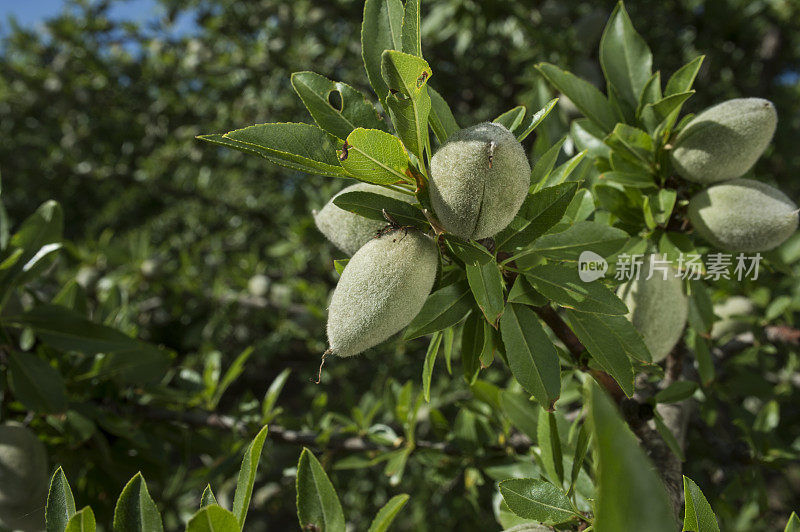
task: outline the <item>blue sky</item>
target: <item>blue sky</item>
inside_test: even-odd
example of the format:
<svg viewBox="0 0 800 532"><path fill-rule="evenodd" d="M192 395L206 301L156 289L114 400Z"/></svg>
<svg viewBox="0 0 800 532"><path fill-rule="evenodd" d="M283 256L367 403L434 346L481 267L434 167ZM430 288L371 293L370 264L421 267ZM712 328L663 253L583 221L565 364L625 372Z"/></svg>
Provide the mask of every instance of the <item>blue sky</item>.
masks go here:
<svg viewBox="0 0 800 532"><path fill-rule="evenodd" d="M21 24L28 27L37 27L49 17L58 14L66 3L64 0L0 0L0 32L7 28L9 16L13 16ZM147 20L156 17L159 13L156 0L129 0L116 5L112 11L115 17L131 20Z"/></svg>

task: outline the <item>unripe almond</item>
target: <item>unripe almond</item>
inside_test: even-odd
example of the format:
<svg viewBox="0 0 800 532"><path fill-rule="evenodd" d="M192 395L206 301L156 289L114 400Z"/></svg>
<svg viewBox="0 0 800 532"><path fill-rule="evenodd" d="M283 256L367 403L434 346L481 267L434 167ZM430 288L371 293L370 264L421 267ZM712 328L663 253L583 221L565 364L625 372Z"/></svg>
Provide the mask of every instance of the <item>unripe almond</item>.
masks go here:
<svg viewBox="0 0 800 532"><path fill-rule="evenodd" d="M685 179L699 183L709 184L739 177L746 173L756 162L771 141L777 125L777 114L774 106L770 101L758 98L742 98L729 100L705 110L692 119L678 135L671 153L674 168Z"/></svg>
<svg viewBox="0 0 800 532"><path fill-rule="evenodd" d="M433 208L444 229L462 238L477 239L491 237L506 227L514 218L526 197L530 183L530 165L524 149L513 134L500 123L482 123L454 133L431 159L430 197Z"/></svg>
<svg viewBox="0 0 800 532"><path fill-rule="evenodd" d="M376 185L365 183L358 183L347 187L332 197L320 211L312 213L318 229L338 248L346 254L351 255L367 242L375 237L378 230L388 224L384 221L369 219L342 209L333 203L333 199L346 192L369 192L395 198L408 202L412 201L412 196L398 192Z"/></svg>
<svg viewBox="0 0 800 532"><path fill-rule="evenodd" d="M683 290L681 278L677 277L675 269L669 266L665 279L664 274L659 267L653 269L650 256L646 256L638 277L621 286L618 293L629 309L628 318L642 336L652 356L653 362L660 362L670 353L680 339L688 317L688 299Z"/></svg>
<svg viewBox="0 0 800 532"><path fill-rule="evenodd" d="M433 240L419 231L412 229L398 229L368 242L353 255L345 268L332 296L329 308L327 331L331 353L344 357L356 355L382 342L408 325L421 309L434 283L438 265L438 250Z"/></svg>
<svg viewBox="0 0 800 532"><path fill-rule="evenodd" d="M9 506L23 505L46 490L48 484L47 457L45 448L38 438L28 428L16 423L8 422L0 426L0 505Z"/></svg>
<svg viewBox="0 0 800 532"><path fill-rule="evenodd" d="M751 252L767 251L776 247L786 240L798 227L798 209L794 202L778 189L757 181L746 179L737 179L710 187L696 194L689 202L688 216L698 234L717 248L728 251Z"/></svg>

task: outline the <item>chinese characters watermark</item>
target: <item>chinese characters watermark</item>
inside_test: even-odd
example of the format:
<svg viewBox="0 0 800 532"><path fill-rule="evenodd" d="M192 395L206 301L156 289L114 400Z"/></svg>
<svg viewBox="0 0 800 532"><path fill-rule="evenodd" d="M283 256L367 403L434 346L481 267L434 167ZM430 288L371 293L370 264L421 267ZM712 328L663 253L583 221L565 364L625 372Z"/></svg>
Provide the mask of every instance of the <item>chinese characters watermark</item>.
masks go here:
<svg viewBox="0 0 800 532"><path fill-rule="evenodd" d="M753 255L722 253L709 253L704 261L702 255L691 253L681 253L675 261L668 260L666 255L620 254L617 259L614 278L619 281L639 280L645 274L644 280L648 280L655 276L660 276L666 280L668 276L692 280L698 280L703 279L717 281L721 279L734 279L741 281L747 278L754 280L758 279L760 264L762 257L759 252Z"/></svg>

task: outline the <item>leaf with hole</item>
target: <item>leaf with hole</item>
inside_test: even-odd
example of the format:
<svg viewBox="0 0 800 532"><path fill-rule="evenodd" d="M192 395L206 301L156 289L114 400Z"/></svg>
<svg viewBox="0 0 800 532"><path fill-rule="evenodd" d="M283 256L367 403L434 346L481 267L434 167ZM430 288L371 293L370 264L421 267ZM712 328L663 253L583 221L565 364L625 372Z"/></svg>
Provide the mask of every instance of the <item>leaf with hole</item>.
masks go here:
<svg viewBox="0 0 800 532"><path fill-rule="evenodd" d="M292 85L313 118L320 128L342 140L346 139L354 129L358 128L386 130L386 126L375 109L365 98L363 94L345 83L333 81L313 72L305 71L292 74L291 79Z"/></svg>

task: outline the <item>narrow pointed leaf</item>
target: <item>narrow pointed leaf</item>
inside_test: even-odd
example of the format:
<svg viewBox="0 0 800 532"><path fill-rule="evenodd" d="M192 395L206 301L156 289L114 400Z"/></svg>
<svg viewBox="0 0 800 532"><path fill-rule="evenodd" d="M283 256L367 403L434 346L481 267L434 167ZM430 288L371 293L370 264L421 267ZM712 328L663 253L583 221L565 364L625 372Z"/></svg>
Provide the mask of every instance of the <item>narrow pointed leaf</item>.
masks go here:
<svg viewBox="0 0 800 532"><path fill-rule="evenodd" d="M591 282L584 282L579 278L578 269L557 264L547 264L535 267L525 273L526 277L537 291L560 306L587 312L615 315L625 315L628 311L626 305L609 289L598 280Z"/></svg>
<svg viewBox="0 0 800 532"><path fill-rule="evenodd" d="M652 73L652 53L643 38L635 30L622 2L620 2L612 13L601 38L599 56L601 65L607 80L619 93L624 100L634 107L638 104L640 94L650 78Z"/></svg>
<svg viewBox="0 0 800 532"><path fill-rule="evenodd" d="M442 340L442 332L436 332L432 337L427 350L425 360L423 366L422 380L423 392L426 402L430 402L430 392L431 380L435 361L439 351Z"/></svg>
<svg viewBox="0 0 800 532"><path fill-rule="evenodd" d="M232 508L241 528L243 528L250 503L258 467L265 440L268 432L268 427L264 426L249 445L245 452L238 475L236 488Z"/></svg>
<svg viewBox="0 0 800 532"><path fill-rule="evenodd" d="M540 449L540 455L546 472L550 479L550 481L559 486L563 486L564 476L562 448L555 416L552 412L544 412L539 416L537 428L537 443Z"/></svg>
<svg viewBox="0 0 800 532"><path fill-rule="evenodd" d="M409 340L447 328L460 322L467 314L473 306L473 301L469 285L465 282L458 282L446 286L429 295L421 310L408 326L403 338Z"/></svg>
<svg viewBox="0 0 800 532"><path fill-rule="evenodd" d="M396 517L410 498L407 494L402 494L393 497L381 508L371 524L367 532L383 532L387 531Z"/></svg>
<svg viewBox="0 0 800 532"><path fill-rule="evenodd" d="M45 512L46 528L46 532L63 532L70 518L76 514L76 508L73 495L68 481L61 467L59 467L52 476L49 488Z"/></svg>
<svg viewBox="0 0 800 532"><path fill-rule="evenodd" d="M531 116L527 123L522 125L517 134L517 140L521 142L535 130L544 120L549 114L558 102L558 98L556 98L551 100L541 109Z"/></svg>
<svg viewBox="0 0 800 532"><path fill-rule="evenodd" d="M404 8L401 0L366 0L364 7L361 37L362 56L369 81L373 89L380 100L384 104L389 91L381 73L381 56L386 49L402 50L402 31Z"/></svg>
<svg viewBox="0 0 800 532"><path fill-rule="evenodd" d="M493 120L493 122L501 124L511 131L513 133L515 133L517 129L522 123L526 113L526 106L517 106L500 115Z"/></svg>
<svg viewBox="0 0 800 532"><path fill-rule="evenodd" d="M606 132L610 132L617 122L617 117L605 96L595 87L590 83L577 77L576 76L549 63L540 63L536 67L539 72L556 88L567 96L584 115Z"/></svg>
<svg viewBox="0 0 800 532"><path fill-rule="evenodd" d="M162 532L163 528L161 517L155 504L148 492L145 481L141 473L137 473L128 483L123 490L116 504L113 521L113 531L118 532Z"/></svg>
<svg viewBox="0 0 800 532"><path fill-rule="evenodd" d="M553 405L560 395L560 365L555 347L546 335L533 310L519 304L509 304L500 322L501 334L511 372L526 392L534 396L544 409L552 409Z"/></svg>
<svg viewBox="0 0 800 532"><path fill-rule="evenodd" d="M189 520L186 527L186 532L236 532L242 529L235 515L231 512L214 503L199 509Z"/></svg>
<svg viewBox="0 0 800 532"><path fill-rule="evenodd" d="M251 126L226 133L224 137L258 152L273 163L308 173L339 177L344 176L344 171L340 165L335 150L338 142L336 138L316 126L302 123L269 123Z"/></svg>
<svg viewBox="0 0 800 532"><path fill-rule="evenodd" d="M429 123L440 144L445 142L448 137L460 129L460 128L449 106L442 96L430 86L428 86L428 94L431 100L431 110L429 118Z"/></svg>
<svg viewBox="0 0 800 532"><path fill-rule="evenodd" d="M577 183L571 182L549 187L547 187L527 196L517 215L508 227L495 236L495 243L498 249L506 251L520 249L531 243L545 233L562 219L578 187Z"/></svg>
<svg viewBox="0 0 800 532"><path fill-rule="evenodd" d="M597 484L594 529L598 532L613 532L643 530L650 532L675 532L678 528L668 494L653 466L641 448L636 437L630 430L608 396L593 382L589 382L587 389L587 402L589 406L588 422L591 429L597 458Z"/></svg>
<svg viewBox="0 0 800 532"><path fill-rule="evenodd" d="M421 0L406 0L404 11L402 29L402 51L408 54L422 57L421 40Z"/></svg>
<svg viewBox="0 0 800 532"><path fill-rule="evenodd" d="M521 517L534 520L549 525L560 523L573 519L577 516L569 500L563 492L551 483L544 480L531 478L511 479L502 481L499 485L501 495L512 512Z"/></svg>
<svg viewBox="0 0 800 532"><path fill-rule="evenodd" d="M310 450L303 448L298 465L296 485L297 491L297 504L298 516L301 528L308 529L310 525L314 525L322 532L343 532L345 528L345 520L342 507L334 488L322 466Z"/></svg>
<svg viewBox="0 0 800 532"><path fill-rule="evenodd" d="M496 327L498 321L502 315L505 307L504 294L504 287L501 273L495 261L490 261L483 264L466 264L466 271L467 279L476 302L487 320L491 325Z"/></svg>
<svg viewBox="0 0 800 532"><path fill-rule="evenodd" d="M627 352L629 347L624 344L624 340L614 328L627 319L621 317L613 325L606 322L612 321L610 316L598 316L594 314L579 312L567 309L566 312L571 328L595 361L618 382L624 393L629 396L633 396L634 386L633 382L634 376L633 368ZM643 341L640 336L639 341L643 346Z"/></svg>
<svg viewBox="0 0 800 532"><path fill-rule="evenodd" d="M683 530L689 532L719 532L720 530L716 517L711 507L706 498L696 483L687 477L683 476L685 507Z"/></svg>

